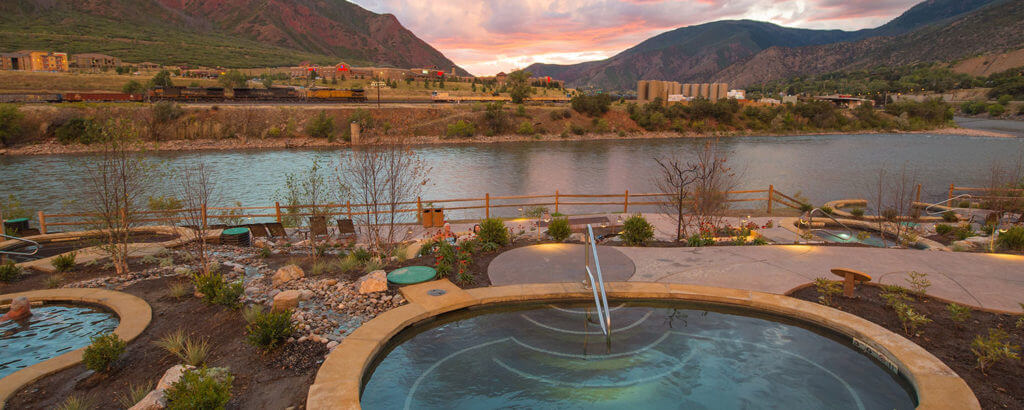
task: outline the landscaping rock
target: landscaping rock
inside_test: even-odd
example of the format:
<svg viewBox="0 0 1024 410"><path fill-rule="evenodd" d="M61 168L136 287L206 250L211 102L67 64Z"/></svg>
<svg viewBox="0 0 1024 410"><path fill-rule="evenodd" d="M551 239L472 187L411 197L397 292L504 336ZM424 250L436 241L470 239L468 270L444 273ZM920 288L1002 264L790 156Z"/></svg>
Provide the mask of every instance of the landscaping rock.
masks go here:
<svg viewBox="0 0 1024 410"><path fill-rule="evenodd" d="M154 390L150 392L141 400L133 406L128 409L130 410L158 410L166 408L167 404L166 398L163 390Z"/></svg>
<svg viewBox="0 0 1024 410"><path fill-rule="evenodd" d="M274 274L272 280L273 287L276 287L293 280L305 277L305 273L302 268L296 265L287 265L277 270Z"/></svg>
<svg viewBox="0 0 1024 410"><path fill-rule="evenodd" d="M296 290L287 290L279 293L273 297L272 311L278 311L293 310L297 307L301 297L301 292Z"/></svg>
<svg viewBox="0 0 1024 410"><path fill-rule="evenodd" d="M177 365L168 369L161 378L157 384L155 390L165 390L169 388L180 379L186 370L194 369L195 367L188 365Z"/></svg>
<svg viewBox="0 0 1024 410"><path fill-rule="evenodd" d="M366 294L385 291L387 290L387 281L386 272L383 270L376 270L358 279L355 285L355 289L357 289L360 294Z"/></svg>

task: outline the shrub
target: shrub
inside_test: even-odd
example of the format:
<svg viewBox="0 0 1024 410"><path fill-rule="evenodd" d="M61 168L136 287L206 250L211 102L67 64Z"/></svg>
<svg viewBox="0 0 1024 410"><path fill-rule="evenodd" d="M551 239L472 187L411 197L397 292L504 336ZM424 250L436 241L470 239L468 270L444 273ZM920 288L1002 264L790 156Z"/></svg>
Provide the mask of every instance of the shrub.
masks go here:
<svg viewBox="0 0 1024 410"><path fill-rule="evenodd" d="M894 306L898 318L904 328L905 332L908 336L916 336L919 332L920 327L932 322L927 316L914 310L910 306L905 303L899 303Z"/></svg>
<svg viewBox="0 0 1024 410"><path fill-rule="evenodd" d="M640 214L629 217L624 223L623 230L621 235L624 243L629 246L642 246L653 237L654 233L653 226Z"/></svg>
<svg viewBox="0 0 1024 410"><path fill-rule="evenodd" d="M850 210L851 215L852 215L856 218L861 218L865 215L865 210L862 208L854 208Z"/></svg>
<svg viewBox="0 0 1024 410"><path fill-rule="evenodd" d="M165 395L167 402L167 409L172 410L199 409L223 409L230 399L233 376L224 368L203 368L186 370L178 381L165 391Z"/></svg>
<svg viewBox="0 0 1024 410"><path fill-rule="evenodd" d="M954 236L959 240L964 240L970 237L974 236L974 232L972 229L971 225L967 224L962 224L955 228L953 231Z"/></svg>
<svg viewBox="0 0 1024 410"><path fill-rule="evenodd" d="M451 137L472 137L476 132L476 128L475 124L468 122L464 120L460 120L447 126L446 136Z"/></svg>
<svg viewBox="0 0 1024 410"><path fill-rule="evenodd" d="M971 208L971 202L966 200L962 201L960 201L957 206L960 208Z"/></svg>
<svg viewBox="0 0 1024 410"><path fill-rule="evenodd" d="M978 101L969 101L963 103L960 107L962 112L969 115L974 115L979 114L985 111L988 105L984 102Z"/></svg>
<svg viewBox="0 0 1024 410"><path fill-rule="evenodd" d="M830 215L833 213L833 209L829 206L823 206L820 208L822 212L828 215Z"/></svg>
<svg viewBox="0 0 1024 410"><path fill-rule="evenodd" d="M281 312L262 312L255 314L253 319L246 327L248 334L247 338L250 343L257 347L265 350L269 350L283 343L293 332L293 325L291 321L291 311L283 311Z"/></svg>
<svg viewBox="0 0 1024 410"><path fill-rule="evenodd" d="M989 115L993 117L998 117L1003 115L1006 111L1005 107L1000 104L990 104L987 109Z"/></svg>
<svg viewBox="0 0 1024 410"><path fill-rule="evenodd" d="M1020 358L1019 354L1020 346L1010 344L1008 333L1001 329L989 328L987 337L977 335L971 344L971 352L976 356L978 367L983 373L994 364L1004 360L1015 360Z"/></svg>
<svg viewBox="0 0 1024 410"><path fill-rule="evenodd" d="M890 207L883 210L881 215L885 220L890 221L896 221L899 216L899 210Z"/></svg>
<svg viewBox="0 0 1024 410"><path fill-rule="evenodd" d="M548 227L547 233L554 241L561 242L567 239L571 234L571 229L567 218L553 218Z"/></svg>
<svg viewBox="0 0 1024 410"><path fill-rule="evenodd" d="M879 295L886 303L886 306L895 309L897 305L902 304L913 299L905 294L907 290L897 285L884 285Z"/></svg>
<svg viewBox="0 0 1024 410"><path fill-rule="evenodd" d="M526 117L528 116L526 112L525 106L521 104L518 104L516 112L516 116L521 117Z"/></svg>
<svg viewBox="0 0 1024 410"><path fill-rule="evenodd" d="M559 120L563 118L562 113L562 111L558 110L554 110L549 113L549 116L551 120L555 121Z"/></svg>
<svg viewBox="0 0 1024 410"><path fill-rule="evenodd" d="M714 245L715 242L713 238L709 236L705 236L698 234L692 234L687 240L687 245L691 247L698 247L709 246Z"/></svg>
<svg viewBox="0 0 1024 410"><path fill-rule="evenodd" d="M193 282L196 290L202 294L205 301L209 303L218 304L230 307L237 307L239 298L244 291L242 283L227 283L221 274L213 272L216 271L211 268L211 273L207 274L193 274Z"/></svg>
<svg viewBox="0 0 1024 410"><path fill-rule="evenodd" d="M592 117L601 116L609 110L612 100L611 96L601 92L600 94L588 95L581 94L574 96L571 100L572 109L576 111Z"/></svg>
<svg viewBox="0 0 1024 410"><path fill-rule="evenodd" d="M533 125L530 121L524 121L520 123L517 129L517 134L522 135L533 135L535 132Z"/></svg>
<svg viewBox="0 0 1024 410"><path fill-rule="evenodd" d="M76 252L67 252L69 253L62 254L55 257L51 261L51 265L55 268L57 272L64 272L69 270L74 267L75 263L76 256Z"/></svg>
<svg viewBox="0 0 1024 410"><path fill-rule="evenodd" d="M306 133L312 137L321 138L326 138L330 140L333 140L335 133L335 127L334 118L330 116L323 109L319 113L308 121L305 129Z"/></svg>
<svg viewBox="0 0 1024 410"><path fill-rule="evenodd" d="M801 203L799 207L799 209L802 213L806 213L812 211L814 208L812 204L806 203Z"/></svg>
<svg viewBox="0 0 1024 410"><path fill-rule="evenodd" d="M945 222L956 222L960 219L955 211L950 210L942 213L942 217Z"/></svg>
<svg viewBox="0 0 1024 410"><path fill-rule="evenodd" d="M109 333L108 334L95 336L91 338L91 343L85 350L83 356L83 364L90 370L100 373L105 372L110 369L111 365L124 353L127 343L119 338L115 333Z"/></svg>
<svg viewBox="0 0 1024 410"><path fill-rule="evenodd" d="M950 318L956 325L958 328L965 321L970 318L971 314L971 308L966 306L959 305L955 303L951 303L947 305L947 310L950 314Z"/></svg>
<svg viewBox="0 0 1024 410"><path fill-rule="evenodd" d="M834 302L835 298L842 294L843 290L842 284L838 281L835 281L823 278L816 278L814 284L819 295L818 300L821 304L828 306L834 306Z"/></svg>
<svg viewBox="0 0 1024 410"><path fill-rule="evenodd" d="M44 284L46 287L51 289L60 287L64 279L63 275L57 274L51 274L44 280Z"/></svg>
<svg viewBox="0 0 1024 410"><path fill-rule="evenodd" d="M54 130L54 135L59 143L66 145L74 143L90 144L101 140L102 131L101 127L94 120L87 118L72 118Z"/></svg>
<svg viewBox="0 0 1024 410"><path fill-rule="evenodd" d="M928 273L921 273L914 271L908 273L906 281L910 284L910 289L916 294L921 296L925 295L927 290L931 285L930 281L927 279Z"/></svg>
<svg viewBox="0 0 1024 410"><path fill-rule="evenodd" d="M21 268L16 265L12 260L0 265L0 281L5 282L10 282L15 280L20 277L22 272Z"/></svg>
<svg viewBox="0 0 1024 410"><path fill-rule="evenodd" d="M953 227L951 225L943 224L936 224L935 227L936 233L943 236L947 235L953 231Z"/></svg>
<svg viewBox="0 0 1024 410"><path fill-rule="evenodd" d="M752 245L757 246L762 246L767 245L769 244L768 240L763 237L759 236L758 235L751 243Z"/></svg>
<svg viewBox="0 0 1024 410"><path fill-rule="evenodd" d="M497 218L488 218L481 222L478 237L482 242L492 242L501 246L507 246L509 243L509 233L502 220Z"/></svg>
<svg viewBox="0 0 1024 410"><path fill-rule="evenodd" d="M0 104L0 145L4 145L13 144L15 140L22 132L22 122L24 115L19 110L18 106L13 104Z"/></svg>
<svg viewBox="0 0 1024 410"><path fill-rule="evenodd" d="M1010 249L1020 251L1024 250L1024 227L1020 226L1013 226L998 236L998 243Z"/></svg>

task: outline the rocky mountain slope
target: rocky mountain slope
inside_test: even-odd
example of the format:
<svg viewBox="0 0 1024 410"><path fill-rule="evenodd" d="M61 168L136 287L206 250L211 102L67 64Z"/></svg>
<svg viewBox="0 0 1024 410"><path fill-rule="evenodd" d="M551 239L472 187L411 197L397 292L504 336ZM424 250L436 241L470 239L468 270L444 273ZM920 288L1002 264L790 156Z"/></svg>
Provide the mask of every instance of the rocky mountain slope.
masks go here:
<svg viewBox="0 0 1024 410"><path fill-rule="evenodd" d="M449 71L454 63L408 30L391 14L376 14L344 0L99 0L77 1L42 0L9 0L0 3L0 50L36 48L65 50L71 52L103 52L133 61L232 66L284 66L306 60L321 63L333 63L343 60L356 64L375 64L400 67L436 67Z"/></svg>
<svg viewBox="0 0 1024 410"><path fill-rule="evenodd" d="M850 32L837 30L816 30L789 28L769 23L746 20L719 21L676 29L651 38L606 60L567 65L533 64L526 69L538 75L549 75L567 81L570 86L583 87L595 87L610 90L631 90L639 79L660 79L684 82L704 82L730 79L723 70L744 79L760 76L748 72L754 65L744 68L733 68L752 61L763 53L779 53L781 49L799 50L808 47L842 44L852 41L898 35L948 23L993 2L993 0L925 0L885 25L876 28ZM865 45L850 45L845 49L854 52Z"/></svg>

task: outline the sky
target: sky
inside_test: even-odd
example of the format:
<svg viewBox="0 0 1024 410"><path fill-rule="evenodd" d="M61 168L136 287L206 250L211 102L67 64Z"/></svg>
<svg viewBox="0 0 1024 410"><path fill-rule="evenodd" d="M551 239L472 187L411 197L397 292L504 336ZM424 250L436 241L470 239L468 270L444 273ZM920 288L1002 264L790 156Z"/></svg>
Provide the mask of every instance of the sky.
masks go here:
<svg viewBox="0 0 1024 410"><path fill-rule="evenodd" d="M853 30L878 26L897 16L920 0L556 0L350 0L374 12L394 14L404 26L474 75L492 75L500 71L508 72L536 62L568 64L607 58L655 35L675 28L726 19L754 19L791 27Z"/></svg>

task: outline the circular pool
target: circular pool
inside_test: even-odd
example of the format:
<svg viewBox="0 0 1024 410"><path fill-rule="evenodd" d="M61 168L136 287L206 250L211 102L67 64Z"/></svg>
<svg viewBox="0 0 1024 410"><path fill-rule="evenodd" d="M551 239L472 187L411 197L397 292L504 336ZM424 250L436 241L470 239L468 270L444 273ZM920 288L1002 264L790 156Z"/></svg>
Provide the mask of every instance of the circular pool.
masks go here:
<svg viewBox="0 0 1024 410"><path fill-rule="evenodd" d="M612 303L612 335L606 339L589 304L574 303L515 305L470 309L448 313L406 329L390 340L366 375L360 401L363 408L770 408L907 409L915 407L917 394L892 362L881 362L853 345L852 338L803 322L739 308L689 302L626 302Z"/></svg>
<svg viewBox="0 0 1024 410"><path fill-rule="evenodd" d="M24 320L0 322L0 379L18 370L88 345L91 337L111 332L116 328L119 322L118 316L106 310L92 306L59 304L60 305L48 305L32 308L32 315Z"/></svg>

